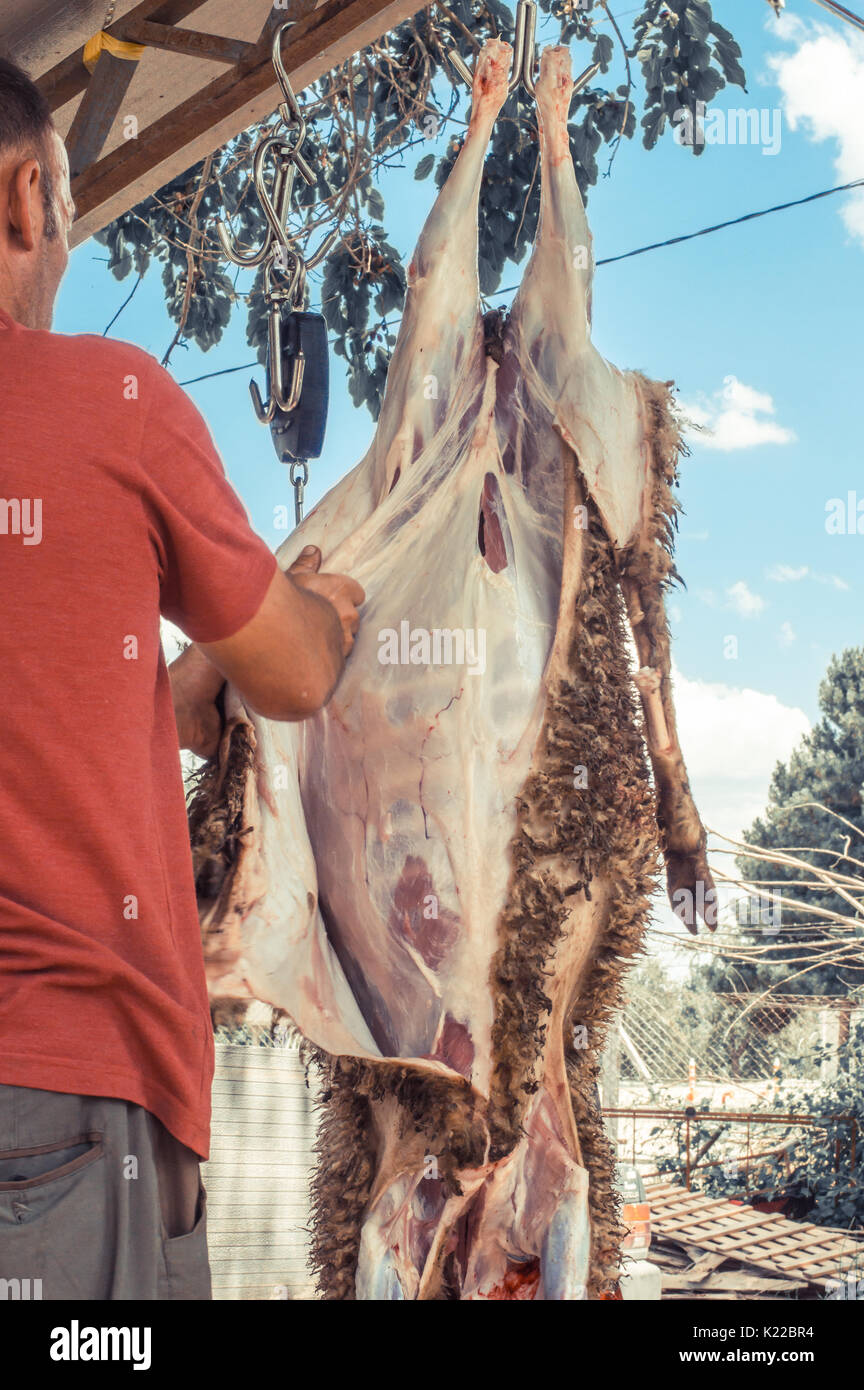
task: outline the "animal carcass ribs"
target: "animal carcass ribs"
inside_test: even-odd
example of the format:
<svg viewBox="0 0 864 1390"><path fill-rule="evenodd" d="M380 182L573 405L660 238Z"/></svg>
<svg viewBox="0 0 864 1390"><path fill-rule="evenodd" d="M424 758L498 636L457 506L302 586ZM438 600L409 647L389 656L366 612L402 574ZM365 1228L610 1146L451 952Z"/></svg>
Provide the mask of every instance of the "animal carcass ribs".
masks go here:
<svg viewBox="0 0 864 1390"><path fill-rule="evenodd" d="M227 736L192 815L208 970L214 998L262 999L286 1011L322 1056L326 1079L315 1193L314 1255L325 1297L575 1299L614 1289L618 1235L610 1155L596 1102L597 1058L624 960L638 949L662 847L671 892L697 899L697 882L710 886L704 840L676 740L662 592L669 575L678 435L666 387L608 365L590 344L591 243L569 149L567 119L572 87L567 49L546 49L537 86L542 166L541 218L535 247L503 334L487 348L477 282L477 209L486 145L507 91L510 48L492 40L478 58L468 136L420 238L377 432L368 454L322 501L278 553L286 568L307 542L322 547L325 568L353 574L367 592L357 643L332 701L319 717L291 726L254 717L230 691ZM634 679L624 634L629 617L641 666Z"/></svg>

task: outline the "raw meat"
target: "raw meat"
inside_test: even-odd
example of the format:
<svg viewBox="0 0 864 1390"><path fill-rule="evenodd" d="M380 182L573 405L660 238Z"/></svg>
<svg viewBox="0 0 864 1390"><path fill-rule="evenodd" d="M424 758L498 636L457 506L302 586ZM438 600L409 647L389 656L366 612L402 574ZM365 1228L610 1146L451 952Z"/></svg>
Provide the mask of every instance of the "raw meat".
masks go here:
<svg viewBox="0 0 864 1390"><path fill-rule="evenodd" d="M675 733L662 590L669 577L677 430L666 387L608 365L590 344L591 241L568 147L567 118L572 88L567 49L546 49L537 83L543 203L536 245L506 324L481 318L477 277L477 208L487 141L506 94L510 47L492 40L478 57L469 134L420 238L378 428L370 451L279 550L285 568L308 542L321 546L325 569L353 574L367 592L358 639L335 695L323 714L296 726L257 719L229 692L230 721L218 763L208 771L191 813L207 964L214 999L262 999L285 1011L321 1055L327 1084L316 1186L315 1258L325 1297L551 1299L601 1296L614 1288L619 1226L594 1082L605 1020L616 1003L623 960L638 949L663 842L671 892L694 896L708 877L704 833L692 802ZM625 602L638 651L645 734L625 637Z"/></svg>

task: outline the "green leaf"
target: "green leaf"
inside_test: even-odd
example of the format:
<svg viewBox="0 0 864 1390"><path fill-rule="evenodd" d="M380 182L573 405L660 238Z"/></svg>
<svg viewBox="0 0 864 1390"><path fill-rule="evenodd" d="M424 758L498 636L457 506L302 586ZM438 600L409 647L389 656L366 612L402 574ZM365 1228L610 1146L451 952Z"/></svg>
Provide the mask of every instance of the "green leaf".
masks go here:
<svg viewBox="0 0 864 1390"><path fill-rule="evenodd" d="M681 17L682 26L687 33L700 40L704 41L708 36L712 19L711 11L709 5L699 5L696 0L692 0L685 8Z"/></svg>
<svg viewBox="0 0 864 1390"><path fill-rule="evenodd" d="M601 65L601 71L605 73L607 71L614 52L614 42L611 36L607 34L602 34L597 37L592 56L592 61Z"/></svg>
<svg viewBox="0 0 864 1390"><path fill-rule="evenodd" d="M493 293L498 281L498 273L486 255L480 254L478 258L478 266L479 286L481 294L487 295Z"/></svg>
<svg viewBox="0 0 864 1390"><path fill-rule="evenodd" d="M729 50L719 44L715 44L715 56L720 65L727 82L739 86L746 92L746 75L736 56Z"/></svg>
<svg viewBox="0 0 864 1390"><path fill-rule="evenodd" d="M367 204L368 210L371 216L379 220L383 218L385 213L385 203L383 197L378 189L372 188L367 197Z"/></svg>
<svg viewBox="0 0 864 1390"><path fill-rule="evenodd" d="M658 106L645 114L642 119L643 135L643 144L646 149L650 149L655 146L664 128L666 120L666 114L662 107Z"/></svg>
<svg viewBox="0 0 864 1390"><path fill-rule="evenodd" d="M435 164L436 156L433 152L421 157L415 168L414 175L415 180L423 180L430 174Z"/></svg>
<svg viewBox="0 0 864 1390"><path fill-rule="evenodd" d="M690 90L695 98L707 103L711 101L724 85L722 77L713 68L693 74Z"/></svg>
<svg viewBox="0 0 864 1390"><path fill-rule="evenodd" d="M650 93L659 88L662 80L661 73L661 63L659 51L654 50L648 59L643 64L643 74L647 88Z"/></svg>

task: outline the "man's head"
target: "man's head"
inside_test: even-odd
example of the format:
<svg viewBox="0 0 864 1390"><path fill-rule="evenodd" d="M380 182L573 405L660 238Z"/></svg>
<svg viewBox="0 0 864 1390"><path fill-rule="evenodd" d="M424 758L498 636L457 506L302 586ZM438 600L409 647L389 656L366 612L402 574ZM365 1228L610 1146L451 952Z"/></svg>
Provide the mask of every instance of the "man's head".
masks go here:
<svg viewBox="0 0 864 1390"><path fill-rule="evenodd" d="M68 235L74 216L65 148L53 125L49 107L36 86L20 69L0 56L0 304L21 324L33 328L50 328L55 297L68 260Z"/></svg>

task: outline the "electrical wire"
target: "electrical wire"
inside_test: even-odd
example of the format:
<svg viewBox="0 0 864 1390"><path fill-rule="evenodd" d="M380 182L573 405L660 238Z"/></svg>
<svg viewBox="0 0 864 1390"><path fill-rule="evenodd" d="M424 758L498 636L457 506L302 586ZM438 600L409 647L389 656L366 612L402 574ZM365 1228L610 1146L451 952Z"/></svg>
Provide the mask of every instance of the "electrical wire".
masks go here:
<svg viewBox="0 0 864 1390"><path fill-rule="evenodd" d="M772 213L807 204L828 196L864 186L864 178L859 178L848 183L817 192L803 197L743 215L699 230L663 240L614 256L595 261L595 267L611 264L655 250L674 245L765 216ZM493 292L488 298L514 292L519 286L515 285Z"/></svg>
<svg viewBox="0 0 864 1390"><path fill-rule="evenodd" d="M239 365L234 367L223 369L177 383L182 387L191 385L201 381L245 370L256 368L260 366L259 362L256 360L249 363Z"/></svg>
<svg viewBox="0 0 864 1390"><path fill-rule="evenodd" d="M606 258L597 262L598 266L617 262L649 251L676 244L779 211L793 207L801 206L831 195L864 186L864 177L850 182L797 199L744 215L686 234L648 245L620 255Z"/></svg>
<svg viewBox="0 0 864 1390"><path fill-rule="evenodd" d="M679 244L720 230L760 218L773 213L808 204L834 194L845 192L864 186L864 177L850 182L750 213L695 231L637 248L628 252L596 261L596 267L619 262L652 251ZM241 366L210 373L179 383L183 387L214 377L245 369ZM487 299L515 292L519 285L514 285L491 292ZM253 363L246 366L258 365Z"/></svg>
<svg viewBox="0 0 864 1390"><path fill-rule="evenodd" d="M837 3L837 0L816 0L816 2L835 16L845 20L860 30L864 31L864 20L856 14Z"/></svg>

